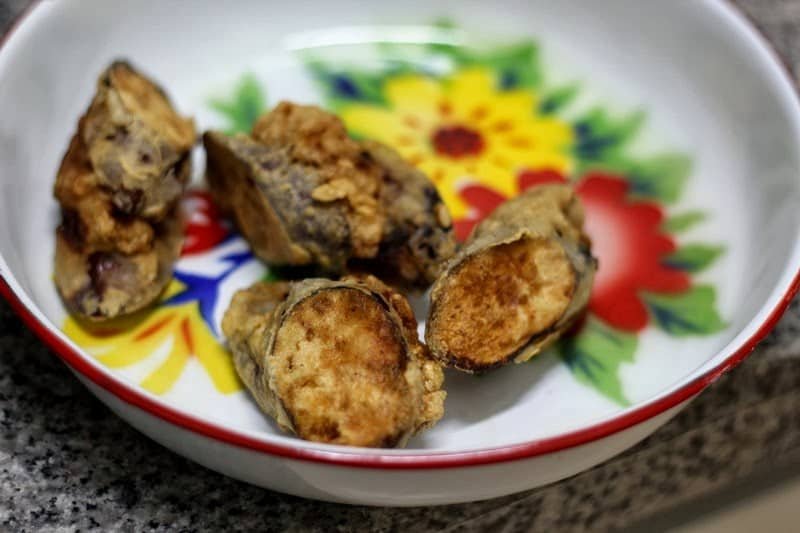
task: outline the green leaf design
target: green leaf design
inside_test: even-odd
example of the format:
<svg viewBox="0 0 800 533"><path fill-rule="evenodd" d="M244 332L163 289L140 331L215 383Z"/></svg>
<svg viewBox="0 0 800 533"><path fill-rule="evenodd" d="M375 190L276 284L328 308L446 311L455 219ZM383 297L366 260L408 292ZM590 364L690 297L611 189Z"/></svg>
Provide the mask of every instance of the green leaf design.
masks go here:
<svg viewBox="0 0 800 533"><path fill-rule="evenodd" d="M579 94L581 87L579 83L574 83L555 88L546 94L539 105L539 112L543 114L555 114L562 110L572 102Z"/></svg>
<svg viewBox="0 0 800 533"><path fill-rule="evenodd" d="M603 164L611 170L624 171L628 163L622 152L623 148L638 132L643 124L646 117L644 112L638 111L623 117L612 117L606 110L599 108L594 108L574 124L577 141L574 151L577 157L585 163Z"/></svg>
<svg viewBox="0 0 800 533"><path fill-rule="evenodd" d="M631 195L640 199L653 200L663 204L670 204L679 200L691 170L691 159L685 155L674 153L666 153L640 159L635 159L623 154L619 147L610 149L596 160L586 159L579 162L579 173L584 173L591 170L598 170L615 173L627 179L631 184Z"/></svg>
<svg viewBox="0 0 800 533"><path fill-rule="evenodd" d="M677 153L664 153L644 159L630 162L630 167L626 175L632 184L632 191L635 195L647 198L652 198L665 203L673 203L679 200L691 170L691 159L685 155Z"/></svg>
<svg viewBox="0 0 800 533"><path fill-rule="evenodd" d="M444 43L414 45L391 43L378 43L378 51L383 57L382 67L374 70L332 67L319 57L305 56L304 61L324 92L327 105L335 111L355 101L383 106L387 105L383 91L385 82L396 74L412 72L434 77L443 76L448 69L460 69L478 66L492 70L496 75L499 90L528 89L544 93L534 113L558 114L577 97L582 86L577 82L542 90L544 76L538 46L532 39L483 49ZM647 115L640 110L625 114L610 111L600 106L589 110L573 123L575 142L572 150L576 164L572 175L576 179L593 170L609 172L629 180L631 196L653 200L663 204L675 203L682 195L691 167L691 159L684 154L668 152L644 157L631 154L630 143L640 132ZM664 230L687 228L701 219L698 214L670 221ZM449 19L439 19L433 24L442 31L454 30L457 26ZM440 67L431 67L431 59L446 59L435 63Z"/></svg>
<svg viewBox="0 0 800 533"><path fill-rule="evenodd" d="M691 159L684 154L668 152L640 158L632 157L628 152L628 144L636 135L645 121L645 114L641 111L622 117L613 117L606 110L595 108L575 123L576 143L574 151L579 163L578 167L579 174L592 170L602 170L624 176L631 184L632 195L666 204L674 203L680 198L692 167Z"/></svg>
<svg viewBox="0 0 800 533"><path fill-rule="evenodd" d="M426 45L427 49L432 52L448 56L457 54L455 53L460 47L450 44L433 42ZM440 30L456 30L458 27L456 23L451 19L446 17L441 17L433 21L433 26Z"/></svg>
<svg viewBox="0 0 800 533"><path fill-rule="evenodd" d="M595 319L590 319L577 336L562 339L558 346L560 355L578 381L593 388L598 392L621 405L626 406L630 403L626 397L618 374L620 364L633 362L638 342L636 336L615 330Z"/></svg>
<svg viewBox="0 0 800 533"><path fill-rule="evenodd" d="M532 40L522 40L514 43L497 46L487 51L478 50L471 47L450 45L439 43L432 43L428 46L429 50L449 57L457 67L474 66L484 66L496 69L500 76L500 84L502 89L521 88L534 88L540 86L543 78L539 55L539 46ZM458 26L452 19L445 17L434 20L434 26L442 30L455 30Z"/></svg>
<svg viewBox="0 0 800 533"><path fill-rule="evenodd" d="M540 86L543 78L539 62L539 49L531 40L517 44L496 49L485 55L477 55L471 58L465 65L476 65L493 67L499 74L500 89L535 88Z"/></svg>
<svg viewBox="0 0 800 533"><path fill-rule="evenodd" d="M246 74L241 77L236 86L233 93L229 99L211 99L208 104L227 119L228 123L227 134L232 134L242 132L249 132L257 119L266 110L266 100L265 93L257 79L253 74Z"/></svg>
<svg viewBox="0 0 800 533"><path fill-rule="evenodd" d="M407 68L390 70L378 72L370 72L353 69L329 69L323 62L314 60L307 64L312 75L325 93L326 101L330 107L335 110L344 105L350 104L355 101L382 105L386 104L383 92L383 81L390 76L407 70Z"/></svg>
<svg viewBox="0 0 800 533"><path fill-rule="evenodd" d="M662 229L666 232L672 234L681 233L687 231L699 223L705 220L707 215L701 211L690 211L682 214L675 215L667 219L662 225Z"/></svg>
<svg viewBox="0 0 800 533"><path fill-rule="evenodd" d="M491 68L497 72L499 88L505 90L525 88L537 88L541 85L543 78L539 55L539 49L535 42L528 40L517 43L495 47L488 51L478 50L470 47L441 44L431 44L429 49L434 52L448 57L456 68L462 68L478 66Z"/></svg>
<svg viewBox="0 0 800 533"><path fill-rule="evenodd" d="M674 295L658 295L650 293L644 295L644 299L652 315L659 327L668 333L676 336L705 335L717 332L727 327L715 309L716 295L715 288L707 284L694 287L685 293Z"/></svg>
<svg viewBox="0 0 800 533"><path fill-rule="evenodd" d="M725 250L725 246L713 246L702 244L687 244L682 247L665 258L662 262L665 266L690 272L696 273L710 266L717 258L723 254Z"/></svg>

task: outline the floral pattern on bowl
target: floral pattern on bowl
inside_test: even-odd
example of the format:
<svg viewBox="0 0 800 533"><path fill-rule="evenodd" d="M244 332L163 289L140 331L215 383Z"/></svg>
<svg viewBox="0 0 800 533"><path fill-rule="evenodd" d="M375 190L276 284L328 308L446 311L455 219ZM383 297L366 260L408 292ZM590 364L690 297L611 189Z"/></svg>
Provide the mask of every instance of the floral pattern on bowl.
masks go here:
<svg viewBox="0 0 800 533"><path fill-rule="evenodd" d="M691 159L685 154L670 152L642 155L631 148L646 120L643 111L620 115L598 106L577 115L570 108L583 89L580 83L550 86L540 64L538 45L528 41L484 50L437 44L417 46L407 58L403 46L376 46L385 59L369 69L324 60L312 50L304 55L305 66L320 90L323 104L340 115L353 136L385 141L431 177L453 214L457 236L463 240L478 222L504 200L540 183L572 182L585 205L588 231L600 266L586 319L555 348L575 379L622 406L630 404L619 375L621 364L635 364L639 335L648 328L657 328L672 336L709 335L726 328L716 308L716 290L712 283L696 282L696 275L721 258L726 247L717 243L681 242L679 235L706 220L706 212L678 208L691 172ZM119 368L141 361L168 342L170 355L139 383L155 394L166 393L179 379L189 357L197 357L220 395L242 389L222 344L214 318L220 307L220 284L255 259L221 217L205 193L193 190L185 200L189 219L186 244L173 281L158 308L109 325L86 327L67 317L63 329L74 340L109 367ZM266 109L267 94L255 75L245 73L227 97L209 100L209 107L226 119L229 133L249 130L256 117Z"/></svg>

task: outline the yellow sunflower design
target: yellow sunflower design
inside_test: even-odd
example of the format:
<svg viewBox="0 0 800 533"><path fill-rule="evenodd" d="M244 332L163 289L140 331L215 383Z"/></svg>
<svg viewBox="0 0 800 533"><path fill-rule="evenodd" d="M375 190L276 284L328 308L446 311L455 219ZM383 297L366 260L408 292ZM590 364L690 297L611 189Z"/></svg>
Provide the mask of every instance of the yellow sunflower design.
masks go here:
<svg viewBox="0 0 800 533"><path fill-rule="evenodd" d="M460 181L489 185L509 197L516 192L516 174L519 169L550 169L566 174L570 173L574 164L571 153L575 138L571 125L557 118L537 113L540 103L536 93L528 89L498 90L497 73L487 68L473 67L459 70L448 77L439 79L416 73L402 74L388 79L382 89L386 104L356 103L343 106L339 112L349 130L356 135L378 140L394 147L406 158L433 179L455 218L460 219L468 214L468 207L458 193Z"/></svg>
<svg viewBox="0 0 800 533"><path fill-rule="evenodd" d="M587 226L600 266L586 320L554 349L577 379L621 406L629 402L620 374L621 365L635 363L641 331L654 327L676 337L713 335L727 326L717 310L715 286L695 280L694 275L710 267L724 252L724 243L683 242L679 234L706 219L705 211L681 211L680 204L693 165L689 155L669 150L643 153L634 147L647 117L644 110L616 113L599 101L589 106L591 96L584 98L585 82L553 83L540 59L540 47L530 39L494 45L381 43L376 46L376 59L359 63L357 54L329 53L323 50L307 53L306 65L322 94L324 105L339 114L354 137L381 141L399 151L401 155L432 179L450 209L457 237L461 240L498 205L530 187L551 183L572 183L586 209ZM458 29L444 20L437 30Z"/></svg>
<svg viewBox="0 0 800 533"><path fill-rule="evenodd" d="M682 233L705 221L708 212L682 209L680 203L691 175L691 157L671 150L643 154L633 148L647 115L641 110L618 114L601 104L582 109L574 106L576 97L584 92L584 81L558 86L547 80L536 43L528 41L476 48L438 43L402 44L376 43L374 60L359 62L357 53L343 55L324 48L303 52L304 69L316 84L323 105L340 115L353 137L374 139L392 146L433 180L452 213L456 233L461 240L499 204L532 186L557 182L573 183L586 208L587 226L601 264L586 321L554 349L576 379L621 406L630 403L620 373L623 364L635 364L641 332L654 327L676 338L711 335L727 327L717 308L714 283L696 277L724 255L725 244L686 240ZM114 323L87 326L67 317L62 329L104 365L138 375L140 386L156 394L167 394L180 383L194 357L220 395L242 390L229 355L224 348L216 321L231 286L244 286L259 276L274 280L281 274L263 269L205 192L194 190L186 197L186 241L173 281L157 307ZM253 122L267 108L268 96L257 73L244 74L231 91L209 100L208 107L225 121L229 133L250 131Z"/></svg>

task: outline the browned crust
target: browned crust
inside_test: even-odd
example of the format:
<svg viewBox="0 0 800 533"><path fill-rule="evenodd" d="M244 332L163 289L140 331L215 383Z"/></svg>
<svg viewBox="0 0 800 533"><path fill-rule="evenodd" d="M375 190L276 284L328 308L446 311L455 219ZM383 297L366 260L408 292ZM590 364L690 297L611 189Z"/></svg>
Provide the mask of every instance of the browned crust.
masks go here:
<svg viewBox="0 0 800 533"><path fill-rule="evenodd" d="M229 137L217 132L206 132L203 137L207 158L207 181L214 198L221 207L232 215L238 226L259 257L271 264L301 265L318 264L330 271L340 271L352 251L346 207L341 201L321 204L312 198L312 192L324 182L315 167L294 162L290 158L285 148L272 148L263 145L244 135Z"/></svg>
<svg viewBox="0 0 800 533"><path fill-rule="evenodd" d="M63 159L56 178L54 194L61 207L62 219L57 230L54 279L59 292L70 311L86 319L100 321L135 312L153 302L168 283L182 244L182 219L177 203L191 172L189 150L195 139L192 122L177 115L161 89L125 63L115 62L100 76L97 92L87 112L80 121ZM135 150L144 150L148 155L147 161L138 160L141 153Z"/></svg>
<svg viewBox="0 0 800 533"><path fill-rule="evenodd" d="M193 121L178 114L161 88L124 61L116 61L98 79L96 93L85 115L80 121L79 134L87 149L87 154L95 173L97 182L118 194L120 209L129 209L129 214L154 219L163 218L182 192L187 176L180 172L187 154L195 142L196 136ZM127 197L134 197L136 202L128 202Z"/></svg>
<svg viewBox="0 0 800 533"><path fill-rule="evenodd" d="M375 278L349 278L339 281L312 279L292 284L284 299L279 300L283 287L272 291L258 284L237 294L225 315L223 328L233 352L237 370L263 410L275 419L282 428L308 440L360 446L383 447L403 446L411 435L435 423L443 413L442 371L439 365L428 359L425 349L416 336L416 324L407 301ZM257 309L257 318L247 318Z"/></svg>
<svg viewBox="0 0 800 533"><path fill-rule="evenodd" d="M69 311L91 321L101 321L133 313L149 305L158 298L172 277L172 267L179 255L182 243L182 221L177 213L158 225L157 235L151 247L146 250L134 253L125 253L114 251L91 250L76 248L75 243L70 241L62 224L56 236L54 280L59 293Z"/></svg>
<svg viewBox="0 0 800 533"><path fill-rule="evenodd" d="M426 331L426 341L433 355L444 364L469 372L483 372L512 361L522 362L542 351L566 331L587 305L596 265L589 251L589 240L582 231L583 216L581 207L572 190L566 186L545 186L531 190L501 206L478 226L463 247L447 265L443 274L434 285L431 295L431 305Z"/></svg>
<svg viewBox="0 0 800 533"><path fill-rule="evenodd" d="M73 242L77 247L100 251L119 251L123 253L136 253L151 249L155 232L151 222L119 213L113 205L110 192L99 186L86 153L86 147L79 135L74 135L63 160L57 176L54 193L61 206L64 213L61 227L63 231L65 224L76 230L80 227L79 236L72 232Z"/></svg>
<svg viewBox="0 0 800 533"><path fill-rule="evenodd" d="M358 143L349 138L342 122L338 117L315 106L299 105L284 101L279 103L272 111L262 116L254 126L252 135L255 140L268 147L286 149L290 158L296 162L317 168L322 182L311 194L318 203L344 201L347 206L352 255L358 258L371 258L377 254L383 231L384 219L380 204L381 170L363 152Z"/></svg>
<svg viewBox="0 0 800 533"><path fill-rule="evenodd" d="M289 313L285 314L275 338L271 364L276 390L298 436L307 440L362 446L393 446L413 428L417 406L405 400L412 393L403 375L408 362L407 351L400 327L387 313L383 300L367 293L347 287L319 291L298 302Z"/></svg>
<svg viewBox="0 0 800 533"><path fill-rule="evenodd" d="M251 135L226 136L218 132L206 132L203 137L207 155L207 181L218 203L232 216L259 257L271 264L298 266L319 266L324 273L373 272L394 285L407 289L428 287L435 278L443 262L454 253L456 245L449 213L430 180L406 162L391 148L372 141L359 142L349 138L342 122L338 117L317 107L282 102L256 122Z"/></svg>
<svg viewBox="0 0 800 533"><path fill-rule="evenodd" d="M531 339L552 328L565 312L574 294L576 280L571 266L563 250L557 243L541 239L522 239L509 243L499 244L467 258L453 269L438 293L429 326L432 333L429 340L440 352L445 353L450 364L457 368L473 370L493 368L511 360Z"/></svg>
<svg viewBox="0 0 800 533"><path fill-rule="evenodd" d="M405 289L425 289L437 278L443 264L456 252L456 242L450 215L435 186L425 175L407 162L392 148L374 141L363 141L362 146L366 152L383 170L383 181L381 193L381 203L385 211L386 221L378 257L365 267L379 274L381 278Z"/></svg>

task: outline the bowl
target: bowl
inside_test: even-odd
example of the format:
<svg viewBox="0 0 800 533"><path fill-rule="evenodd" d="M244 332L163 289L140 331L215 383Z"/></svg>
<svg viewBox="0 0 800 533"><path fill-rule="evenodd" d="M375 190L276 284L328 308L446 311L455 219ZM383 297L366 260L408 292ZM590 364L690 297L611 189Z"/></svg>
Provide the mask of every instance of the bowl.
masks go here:
<svg viewBox="0 0 800 533"><path fill-rule="evenodd" d="M242 2L86 2L38 2L22 16L0 49L0 290L29 325L103 402L137 429L180 454L224 474L279 491L323 500L378 505L424 505L478 500L524 490L575 474L628 448L666 422L713 381L747 356L780 316L797 289L800 260L800 112L791 79L768 44L731 4L716 1L640 3L636 0L610 0L589 8L583 1L542 1L367 3L353 1ZM237 378L220 334L219 321L233 291L258 279L277 275L256 259L202 189L204 157L199 146L194 151L195 184L183 203L188 217L186 242L172 282L155 308L125 320L88 328L68 317L52 282L54 233L60 215L51 193L56 169L101 70L115 58L126 58L161 83L182 112L193 115L200 130L246 131L257 114L283 99L317 103L337 112L354 136L389 142L433 179L451 209L460 238L502 201L537 183L571 182L582 199L600 267L586 319L554 348L528 362L480 376L446 372L446 415L438 425L400 450L363 449L306 442L282 433L261 414ZM425 317L426 298L413 300L420 317Z"/></svg>

